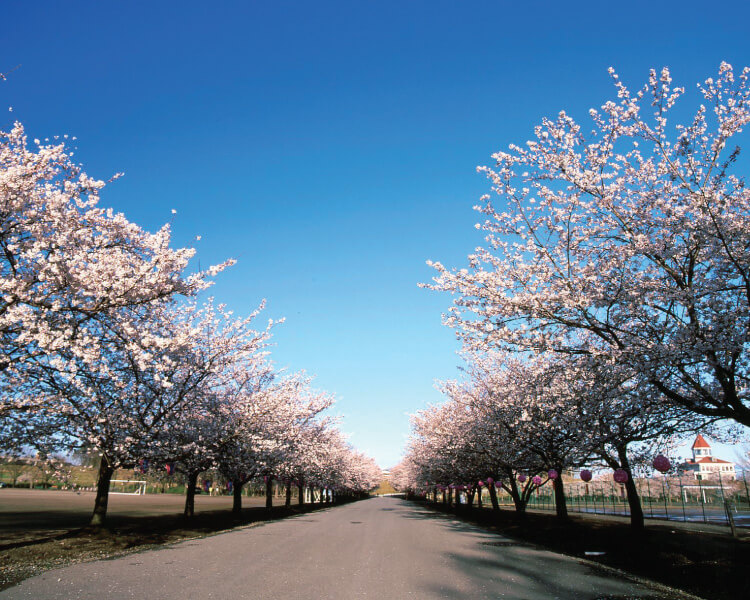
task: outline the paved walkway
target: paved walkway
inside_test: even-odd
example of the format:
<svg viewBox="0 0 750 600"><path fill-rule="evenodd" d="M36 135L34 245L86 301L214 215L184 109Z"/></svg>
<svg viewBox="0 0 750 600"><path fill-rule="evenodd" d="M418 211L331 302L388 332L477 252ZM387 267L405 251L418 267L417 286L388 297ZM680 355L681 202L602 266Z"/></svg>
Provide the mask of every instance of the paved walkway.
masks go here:
<svg viewBox="0 0 750 600"><path fill-rule="evenodd" d="M411 598L548 600L555 599L652 599L669 597L622 577L572 558L530 547L396 498L376 498L270 523L109 560L81 564L47 572L0 593L0 600L20 598L42 600L153 598L169 600L211 599L276 599L280 598L351 599L369 598L381 600Z"/></svg>

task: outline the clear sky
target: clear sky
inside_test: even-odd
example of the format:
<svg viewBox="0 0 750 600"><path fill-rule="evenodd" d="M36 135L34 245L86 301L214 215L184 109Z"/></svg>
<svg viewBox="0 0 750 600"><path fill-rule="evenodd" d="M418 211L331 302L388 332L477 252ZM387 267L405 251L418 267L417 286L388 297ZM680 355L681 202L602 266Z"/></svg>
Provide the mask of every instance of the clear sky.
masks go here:
<svg viewBox="0 0 750 600"><path fill-rule="evenodd" d="M317 374L316 386L334 393L352 443L388 468L398 461L409 427L407 415L441 398L433 381L457 376L457 343L440 319L451 298L416 288L431 277L427 258L463 267L466 255L482 242L471 208L490 187L474 168L489 162L491 153L529 138L534 124L562 109L579 116L613 95L606 70L613 65L627 84L642 85L650 67L670 66L675 82L689 87L715 73L722 59L740 67L750 64L749 5L745 2L581 2L439 1L319 2L67 1L4 0L0 5L0 73L21 65L0 87L0 106L14 107L0 122L5 129L14 117L24 122L30 137L77 136L76 155L90 175L105 179L122 170L126 176L106 188L101 200L152 231L173 218L176 245L196 245L202 266L234 256L239 263L218 277L212 294L242 315L267 298L267 317L287 317L276 333L276 364Z"/></svg>

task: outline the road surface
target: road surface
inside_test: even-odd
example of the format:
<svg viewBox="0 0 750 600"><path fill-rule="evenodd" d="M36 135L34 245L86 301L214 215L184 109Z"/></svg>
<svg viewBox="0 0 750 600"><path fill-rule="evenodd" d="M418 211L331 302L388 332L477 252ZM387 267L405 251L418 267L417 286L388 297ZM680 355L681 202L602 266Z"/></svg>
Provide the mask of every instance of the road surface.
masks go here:
<svg viewBox="0 0 750 600"><path fill-rule="evenodd" d="M618 575L565 556L527 546L400 499L376 498L277 521L109 560L86 563L48 571L0 593L0 599L76 599L107 600L157 598L164 600L307 598L341 600L372 598L379 600L413 598L550 600L555 599L652 599L668 597Z"/></svg>

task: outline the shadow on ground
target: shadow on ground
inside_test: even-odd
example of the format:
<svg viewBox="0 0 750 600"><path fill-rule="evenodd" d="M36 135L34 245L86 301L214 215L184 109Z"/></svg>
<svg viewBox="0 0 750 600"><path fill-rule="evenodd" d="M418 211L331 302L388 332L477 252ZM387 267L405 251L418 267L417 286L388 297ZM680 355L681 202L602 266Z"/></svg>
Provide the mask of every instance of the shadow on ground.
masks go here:
<svg viewBox="0 0 750 600"><path fill-rule="evenodd" d="M589 564L595 574L596 562L710 599L729 600L745 597L750 586L750 538L734 539L730 536L670 528L669 522L663 525L650 524L644 532L634 533L628 524L573 516L565 522L552 515L532 513L520 518L512 511L471 510L448 511L443 505L404 501L403 514L404 518L436 520L447 529L464 533L479 532L501 534L501 538L486 541L482 544L498 552L513 546L520 549L522 555L545 549L566 554ZM452 560L483 572L486 566L488 578L493 571L506 569L505 577L522 577L542 585L554 581L525 564L496 559L479 558L457 554ZM454 596L450 590L440 590L444 597L450 598L465 594L465 590L457 590ZM602 556L586 556L586 552L604 552Z"/></svg>
<svg viewBox="0 0 750 600"><path fill-rule="evenodd" d="M257 525L283 518L302 519L311 513L329 510L336 505L313 505L267 508L261 507L244 508L238 515L226 510L204 511L189 519L173 514L143 517L115 516L109 518L106 527L99 528L79 527L60 529L59 515L49 515L48 521L55 525L48 530L34 529L34 536L14 537L12 532L2 531L2 542L0 546L0 589L4 589L47 569L90 560L112 558L131 552L148 549L189 539L208 536L240 527ZM77 519L66 513L66 523L76 523Z"/></svg>

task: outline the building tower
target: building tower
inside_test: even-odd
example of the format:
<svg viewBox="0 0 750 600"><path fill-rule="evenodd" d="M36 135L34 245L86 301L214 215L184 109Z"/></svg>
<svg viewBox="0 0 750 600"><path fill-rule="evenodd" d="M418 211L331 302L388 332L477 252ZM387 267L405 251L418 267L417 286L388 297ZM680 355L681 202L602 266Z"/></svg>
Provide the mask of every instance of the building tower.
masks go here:
<svg viewBox="0 0 750 600"><path fill-rule="evenodd" d="M706 457L711 457L711 448L709 444L703 437L701 434L698 434L696 438L692 447L693 461L698 462L701 458Z"/></svg>

